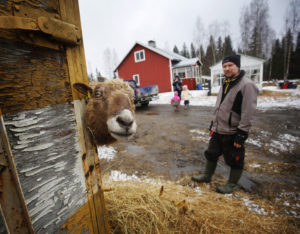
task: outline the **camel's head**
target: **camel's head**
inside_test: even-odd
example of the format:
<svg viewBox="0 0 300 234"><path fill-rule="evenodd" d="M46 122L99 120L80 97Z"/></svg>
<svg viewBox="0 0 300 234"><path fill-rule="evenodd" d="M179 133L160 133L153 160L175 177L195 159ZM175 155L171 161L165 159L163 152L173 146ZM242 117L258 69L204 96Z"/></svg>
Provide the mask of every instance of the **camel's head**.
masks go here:
<svg viewBox="0 0 300 234"><path fill-rule="evenodd" d="M109 80L102 82L96 83L90 86L82 83L75 83L74 86L77 90L89 97L87 105L85 117L86 123L94 138L97 145L108 144L118 140L128 139L135 134L137 126L135 121L134 100L134 94L133 89L129 87L127 83L120 79L116 79L114 80Z"/></svg>

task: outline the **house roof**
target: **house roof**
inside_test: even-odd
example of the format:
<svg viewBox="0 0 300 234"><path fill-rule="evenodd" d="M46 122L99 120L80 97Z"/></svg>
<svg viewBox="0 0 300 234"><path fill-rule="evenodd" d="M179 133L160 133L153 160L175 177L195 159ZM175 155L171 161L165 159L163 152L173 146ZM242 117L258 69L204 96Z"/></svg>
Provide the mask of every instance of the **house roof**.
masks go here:
<svg viewBox="0 0 300 234"><path fill-rule="evenodd" d="M172 67L180 67L184 66L193 65L198 61L202 64L200 60L198 58L188 59L185 57L173 52L165 50L155 47L151 46L138 42L136 42L126 55L117 66L114 71L116 71L121 64L122 64L125 59L136 45L139 45L148 49L158 54L171 60L172 61L178 61L179 63ZM182 62L182 65L178 65L181 64ZM186 65L183 65L184 64Z"/></svg>
<svg viewBox="0 0 300 234"><path fill-rule="evenodd" d="M199 60L200 65L201 64L200 60L198 58L194 58L188 59L185 58L185 59L174 65L171 67L174 68L183 67L195 65Z"/></svg>

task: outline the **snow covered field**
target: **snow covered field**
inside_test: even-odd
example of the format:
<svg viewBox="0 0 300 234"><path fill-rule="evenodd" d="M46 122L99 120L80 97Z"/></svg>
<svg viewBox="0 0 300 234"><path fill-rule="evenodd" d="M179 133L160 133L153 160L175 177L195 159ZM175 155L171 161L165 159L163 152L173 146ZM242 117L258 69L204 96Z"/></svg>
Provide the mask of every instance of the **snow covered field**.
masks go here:
<svg viewBox="0 0 300 234"><path fill-rule="evenodd" d="M297 89L287 89L283 90L279 89L275 86L267 86L262 89L265 90L276 92L281 96L279 97L258 96L258 102L257 109L262 110L277 108L282 108L286 107L300 109L300 88L298 85ZM214 106L216 101L217 96L207 96L208 90L191 90L191 95L190 106ZM169 104L173 94L172 92L168 92L164 93L160 93L158 99L149 103L151 104ZM285 98L282 94L289 94ZM180 104L183 105L183 103Z"/></svg>

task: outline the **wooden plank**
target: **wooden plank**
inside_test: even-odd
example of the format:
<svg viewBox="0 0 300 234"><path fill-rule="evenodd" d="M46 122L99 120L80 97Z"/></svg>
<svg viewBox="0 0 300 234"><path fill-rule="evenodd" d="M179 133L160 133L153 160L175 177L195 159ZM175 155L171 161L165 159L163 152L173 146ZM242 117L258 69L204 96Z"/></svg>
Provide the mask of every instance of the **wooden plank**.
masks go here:
<svg viewBox="0 0 300 234"><path fill-rule="evenodd" d="M72 101L71 89L68 74L67 63L64 52L34 46L19 42L14 42L3 39L0 38L0 107L2 110L3 114L39 108L60 103L64 103Z"/></svg>
<svg viewBox="0 0 300 234"><path fill-rule="evenodd" d="M77 119L78 129L83 140L81 143L85 145L80 148L87 149L81 153L86 156L83 164L89 200L89 205L92 219L93 227L95 233L110 233L107 218L107 212L105 208L105 204L103 192L101 188L102 184L101 176L99 168L100 166L95 146L91 144L91 139L83 120L84 112L84 106L78 105L75 109ZM77 47L67 47L67 56L70 79L71 86L76 82L88 83L85 59L83 44L82 42L81 45ZM74 24L81 30L78 0L65 0L60 2L60 5L62 20ZM74 100L81 99L82 97L77 91L73 89L72 92Z"/></svg>
<svg viewBox="0 0 300 234"><path fill-rule="evenodd" d="M19 179L35 232L47 233L54 233L59 230L60 226L74 213L87 202L85 179L82 170L82 162L80 146L78 138L77 129L73 104L66 103L38 109L4 115L4 120L15 161Z"/></svg>

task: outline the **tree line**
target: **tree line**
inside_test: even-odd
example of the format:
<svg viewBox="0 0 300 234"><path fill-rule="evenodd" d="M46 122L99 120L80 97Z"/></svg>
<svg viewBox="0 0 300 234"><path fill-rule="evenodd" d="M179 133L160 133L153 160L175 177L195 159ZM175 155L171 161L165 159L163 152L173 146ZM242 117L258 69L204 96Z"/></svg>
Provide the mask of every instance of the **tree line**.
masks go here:
<svg viewBox="0 0 300 234"><path fill-rule="evenodd" d="M265 59L264 68L264 80L277 79L289 79L300 78L300 0L290 0L284 21L285 25L284 33L281 38L276 38L275 32L271 27L269 21L269 8L267 0L252 0L249 5L244 6L240 14L240 41L236 51L233 49L232 40L229 34L229 24L226 22L220 23L216 21L209 25L208 30L205 29L200 17L197 18L195 26L194 36L194 40L189 47L184 42L181 50L175 45L173 48L173 52L177 53L187 58L194 58L198 57L202 62L201 75L210 75L210 71L209 67L219 61L225 56L234 53L239 53Z"/></svg>

